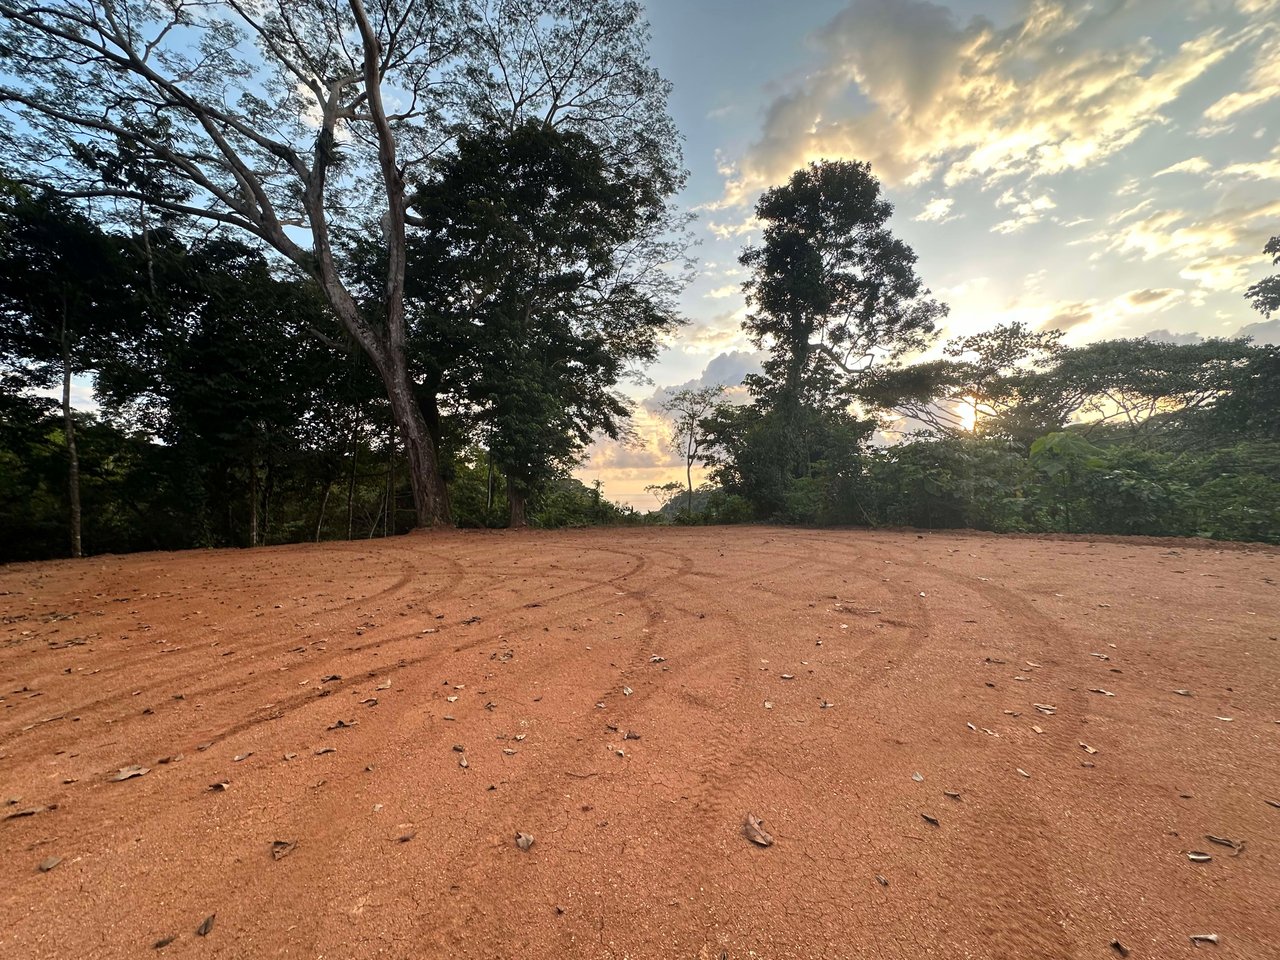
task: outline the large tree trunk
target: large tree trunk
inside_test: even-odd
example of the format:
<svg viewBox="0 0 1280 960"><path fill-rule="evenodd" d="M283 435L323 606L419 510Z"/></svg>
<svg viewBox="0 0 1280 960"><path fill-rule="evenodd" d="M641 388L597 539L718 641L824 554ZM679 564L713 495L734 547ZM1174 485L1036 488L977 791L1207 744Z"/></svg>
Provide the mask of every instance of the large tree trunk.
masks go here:
<svg viewBox="0 0 1280 960"><path fill-rule="evenodd" d="M507 484L507 494L509 506L509 528L514 529L528 527L526 508L527 506L525 494L517 489L513 481L508 477Z"/></svg>
<svg viewBox="0 0 1280 960"><path fill-rule="evenodd" d="M418 524L422 526L448 525L452 522L447 488L441 475L437 450L417 399L402 356L393 357L390 370L381 371L391 406L392 414L404 445L409 467L409 476Z"/></svg>
<svg viewBox="0 0 1280 960"><path fill-rule="evenodd" d="M66 305L64 303L61 327L61 343L63 370L62 408L64 419L64 434L68 457L68 486L70 513L69 526L71 554L75 559L83 556L81 532L82 525L78 452L74 419L71 404L71 382L72 376L69 335L67 327Z"/></svg>

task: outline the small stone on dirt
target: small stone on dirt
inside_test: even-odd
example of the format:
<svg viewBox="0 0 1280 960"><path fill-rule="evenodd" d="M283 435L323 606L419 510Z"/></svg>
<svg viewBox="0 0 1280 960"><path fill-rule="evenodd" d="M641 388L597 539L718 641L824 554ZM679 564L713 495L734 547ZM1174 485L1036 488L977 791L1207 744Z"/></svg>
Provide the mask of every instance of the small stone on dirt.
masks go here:
<svg viewBox="0 0 1280 960"><path fill-rule="evenodd" d="M204 919L196 931L196 935L203 937L207 936L213 929L216 915L216 913L210 915Z"/></svg>
<svg viewBox="0 0 1280 960"><path fill-rule="evenodd" d="M120 782L135 777L143 776L149 772L149 768L138 765L130 765L125 767L120 768L118 772L109 779L114 782Z"/></svg>
<svg viewBox="0 0 1280 960"><path fill-rule="evenodd" d="M50 856L38 864L37 869L42 873L50 871L60 864L63 858L60 856Z"/></svg>
<svg viewBox="0 0 1280 960"><path fill-rule="evenodd" d="M153 945L153 949L158 950L162 949L170 945L177 939L177 935L168 935L157 940Z"/></svg>
<svg viewBox="0 0 1280 960"><path fill-rule="evenodd" d="M523 851L528 851L535 841L532 835L522 832L517 832L515 840L517 846Z"/></svg>
<svg viewBox="0 0 1280 960"><path fill-rule="evenodd" d="M1128 948L1118 940L1113 939L1110 944L1111 948L1117 952L1122 957L1128 957L1130 952Z"/></svg>

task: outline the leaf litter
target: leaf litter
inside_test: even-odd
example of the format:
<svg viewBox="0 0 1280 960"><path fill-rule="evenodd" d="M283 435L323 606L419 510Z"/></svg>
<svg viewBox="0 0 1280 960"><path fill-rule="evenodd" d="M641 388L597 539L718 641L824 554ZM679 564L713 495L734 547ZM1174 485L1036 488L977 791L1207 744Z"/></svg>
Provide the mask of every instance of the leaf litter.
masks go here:
<svg viewBox="0 0 1280 960"><path fill-rule="evenodd" d="M747 839L758 846L767 848L774 844L774 838L764 827L764 821L749 812L744 825L744 833Z"/></svg>

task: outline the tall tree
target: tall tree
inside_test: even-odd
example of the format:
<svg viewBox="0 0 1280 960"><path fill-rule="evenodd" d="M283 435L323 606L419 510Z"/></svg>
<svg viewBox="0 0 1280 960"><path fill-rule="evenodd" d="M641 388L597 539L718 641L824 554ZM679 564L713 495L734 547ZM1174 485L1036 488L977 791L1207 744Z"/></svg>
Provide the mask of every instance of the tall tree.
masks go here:
<svg viewBox="0 0 1280 960"><path fill-rule="evenodd" d="M847 478L852 468L846 459L870 431L857 425L850 409L857 380L877 363L891 362L928 344L948 309L930 295L915 270L916 256L907 244L893 236L887 224L893 210L866 162L824 160L796 171L787 183L764 192L755 210L763 226L763 242L746 248L738 260L751 272L744 287L750 311L742 325L757 347L767 352L762 375L746 378L754 409L746 411L727 410L718 420L717 474L746 476L734 467L737 449L748 474L762 481L745 484L752 489L771 491L756 501L768 512L782 510L793 482L813 477L815 469L828 477Z"/></svg>
<svg viewBox="0 0 1280 960"><path fill-rule="evenodd" d="M906 243L893 236L887 225L894 207L880 195L880 185L867 163L852 161L821 161L796 171L787 184L766 191L757 204L756 215L763 225L763 242L746 248L738 260L752 273L744 285L750 311L743 325L756 344L769 352L764 373L795 403L809 386L818 387L831 375L853 379L879 361L896 358L927 345L948 309L933 298L915 271L916 255Z"/></svg>
<svg viewBox="0 0 1280 960"><path fill-rule="evenodd" d="M72 402L72 379L95 368L104 343L126 317L124 268L116 244L69 202L47 194L33 196L19 187L0 199L0 364L22 372L34 387L60 386L64 444L67 458L68 528L71 556L83 555L79 453L76 418Z"/></svg>
<svg viewBox="0 0 1280 960"><path fill-rule="evenodd" d="M58 0L37 4L0 0L0 107L13 123L6 164L16 177L49 181L66 197L111 197L245 231L274 249L319 285L344 328L377 369L407 452L416 511L420 524L445 523L450 514L437 453L420 408L408 359L404 290L408 202L405 170L426 161L443 139L440 92L446 68L460 52L469 17L466 0L274 0L250 5L239 0L196 4L163 0ZM359 304L335 250L334 235L343 229L380 232L386 251L380 296L374 304ZM135 168L163 170L189 189L185 198L106 174L100 165L73 162L103 143L127 148Z"/></svg>
<svg viewBox="0 0 1280 960"><path fill-rule="evenodd" d="M596 432L618 438L629 410L613 389L632 364L654 358L660 336L679 323L667 289L636 282L628 276L627 244L646 231L665 206L665 188L644 171L610 165L604 151L583 133L529 120L510 131L500 128L458 136L455 149L436 163L437 176L423 185L415 202L430 224L411 248L411 297L421 296L421 326L414 329L426 353L453 359L439 370L439 388L454 395L506 477L512 526L525 523L525 501L574 459Z"/></svg>

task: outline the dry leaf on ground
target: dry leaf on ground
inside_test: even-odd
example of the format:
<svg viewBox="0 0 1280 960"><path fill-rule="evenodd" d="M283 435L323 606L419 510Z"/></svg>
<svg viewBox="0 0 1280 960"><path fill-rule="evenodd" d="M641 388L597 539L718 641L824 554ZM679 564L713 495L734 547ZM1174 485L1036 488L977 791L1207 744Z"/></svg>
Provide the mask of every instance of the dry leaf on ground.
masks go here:
<svg viewBox="0 0 1280 960"><path fill-rule="evenodd" d="M757 845L763 847L773 846L774 838L763 827L763 820L748 812L744 826L744 830L746 838Z"/></svg>

